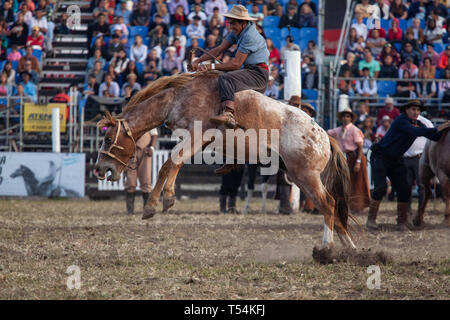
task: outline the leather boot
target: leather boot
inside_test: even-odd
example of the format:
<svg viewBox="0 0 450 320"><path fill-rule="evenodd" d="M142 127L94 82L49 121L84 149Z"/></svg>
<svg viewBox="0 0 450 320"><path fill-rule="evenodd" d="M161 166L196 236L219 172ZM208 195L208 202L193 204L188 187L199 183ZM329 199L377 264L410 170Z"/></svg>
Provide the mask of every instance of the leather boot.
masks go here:
<svg viewBox="0 0 450 320"><path fill-rule="evenodd" d="M226 200L227 196L225 195L220 195L219 200L220 198L220 212L223 213L227 213L226 204Z"/></svg>
<svg viewBox="0 0 450 320"><path fill-rule="evenodd" d="M236 208L236 197L232 197L230 196L228 200L228 211L226 212L231 213L238 213L238 212Z"/></svg>
<svg viewBox="0 0 450 320"><path fill-rule="evenodd" d="M371 199L369 206L369 210L366 226L369 230L379 230L379 226L376 222L377 215L379 210L379 205L380 207L381 200L375 200Z"/></svg>
<svg viewBox="0 0 450 320"><path fill-rule="evenodd" d="M211 118L210 121L216 125L220 125L224 124L225 125L229 128L235 128L236 126L236 121L234 115L235 108L234 107L234 101L228 100L222 102L221 106L222 110L222 114L219 115Z"/></svg>
<svg viewBox="0 0 450 320"><path fill-rule="evenodd" d="M238 166L237 164L224 164L219 168L214 171L214 173L220 175L224 175L231 172L234 168Z"/></svg>
<svg viewBox="0 0 450 320"><path fill-rule="evenodd" d="M143 207L145 207L145 205L146 205L150 195L150 193L146 193L144 192L142 193L143 203Z"/></svg>
<svg viewBox="0 0 450 320"><path fill-rule="evenodd" d="M290 193L290 186L282 185L280 185L279 188L280 205L279 212L280 214L284 214L288 215L292 213L292 211L293 211L291 206L289 197Z"/></svg>
<svg viewBox="0 0 450 320"><path fill-rule="evenodd" d="M398 213L397 221L397 225L396 230L399 231L406 231L408 230L407 223L407 218L409 206L409 203L405 202L398 202L397 205L397 215Z"/></svg>
<svg viewBox="0 0 450 320"><path fill-rule="evenodd" d="M126 205L127 215L132 215L134 212L134 208L135 192L127 192L126 195Z"/></svg>

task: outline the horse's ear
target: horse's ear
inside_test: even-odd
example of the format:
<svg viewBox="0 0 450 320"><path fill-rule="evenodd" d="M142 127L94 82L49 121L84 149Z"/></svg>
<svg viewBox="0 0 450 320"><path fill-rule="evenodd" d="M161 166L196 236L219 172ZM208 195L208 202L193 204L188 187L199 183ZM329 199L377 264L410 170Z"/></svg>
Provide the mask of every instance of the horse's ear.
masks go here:
<svg viewBox="0 0 450 320"><path fill-rule="evenodd" d="M108 112L110 111L105 111L105 114L102 120L101 120L97 123L97 127L102 128L104 127L115 126L117 122L115 118Z"/></svg>

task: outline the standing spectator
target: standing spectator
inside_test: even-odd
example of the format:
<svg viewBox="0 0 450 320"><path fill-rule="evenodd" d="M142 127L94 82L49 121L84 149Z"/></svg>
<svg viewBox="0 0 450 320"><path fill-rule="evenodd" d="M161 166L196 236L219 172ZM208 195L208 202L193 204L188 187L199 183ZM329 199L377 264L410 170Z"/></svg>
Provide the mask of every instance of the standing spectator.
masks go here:
<svg viewBox="0 0 450 320"><path fill-rule="evenodd" d="M106 74L105 77L105 81L100 85L99 89L99 93L98 95L102 97L113 97L115 98L119 97L120 90L117 82L115 82L110 74Z"/></svg>
<svg viewBox="0 0 450 320"><path fill-rule="evenodd" d="M398 68L393 64L393 60L391 55L386 55L380 70L379 77L382 78L398 78Z"/></svg>
<svg viewBox="0 0 450 320"><path fill-rule="evenodd" d="M363 153L363 147L364 137L362 131L352 123L355 122L357 115L349 108L347 108L337 114L338 121L342 122L342 126L327 131L329 135L337 140L341 149L346 155L347 162L350 172L351 183L350 206L353 213L357 213L369 206L370 200L370 193L367 170L367 165L365 157Z"/></svg>
<svg viewBox="0 0 450 320"><path fill-rule="evenodd" d="M269 97L273 98L274 99L278 99L279 93L279 89L277 85L275 84L274 83L274 78L271 76L269 76L269 79L267 87L264 94Z"/></svg>
<svg viewBox="0 0 450 320"><path fill-rule="evenodd" d="M373 55L376 56L381 53L382 49L383 49L385 44L386 44L386 40L385 39L380 37L379 35L379 31L377 29L373 29L372 32L372 37L369 37L366 42L366 47L370 49Z"/></svg>
<svg viewBox="0 0 450 320"><path fill-rule="evenodd" d="M424 74L427 73L429 77L434 78L435 78L435 68L432 64L431 58L427 57L426 57L423 62L423 64L419 67L418 76L420 78L424 78Z"/></svg>
<svg viewBox="0 0 450 320"><path fill-rule="evenodd" d="M381 120L381 125L377 128L375 136L375 141L378 142L385 136L392 122L392 119L387 115L385 115Z"/></svg>
<svg viewBox="0 0 450 320"><path fill-rule="evenodd" d="M181 65L180 61L175 58L176 50L176 48L172 46L166 48L165 53L166 54L164 59L162 63L162 71L164 75L169 75L171 74L171 70L176 67L179 70L181 70Z"/></svg>
<svg viewBox="0 0 450 320"><path fill-rule="evenodd" d="M148 132L147 132L136 141L136 160L137 166L134 170L129 168L125 170L125 181L126 203L126 207L127 215L130 215L134 213L135 194L137 185L137 180L139 179L143 200L143 206L145 207L148 201L152 187L152 159L156 144L158 132L156 128L155 128Z"/></svg>
<svg viewBox="0 0 450 320"><path fill-rule="evenodd" d="M282 15L278 26L280 29L288 26L298 28L298 23L297 6L295 5L288 5L287 9L287 13L285 13Z"/></svg>
<svg viewBox="0 0 450 320"><path fill-rule="evenodd" d="M357 33L357 37L358 37L362 36L364 40L366 40L368 35L368 30L367 25L363 22L363 18L361 14L359 13L358 13L355 15L356 19L356 23L352 24L351 27L355 29Z"/></svg>
<svg viewBox="0 0 450 320"><path fill-rule="evenodd" d="M375 97L377 94L377 85L376 80L372 79L374 78L370 76L370 71L368 67L364 67L362 70L362 79L358 79L356 82L356 92L361 96L366 97L366 99L369 97Z"/></svg>
<svg viewBox="0 0 450 320"><path fill-rule="evenodd" d="M386 115L390 117L393 120L400 115L400 111L398 108L394 107L394 99L390 97L389 97L385 99L385 104L384 108L383 108L378 111L377 120L377 126L380 126L382 118Z"/></svg>
<svg viewBox="0 0 450 320"><path fill-rule="evenodd" d="M394 0L391 5L390 8L390 18L393 19L407 19L408 17L408 11L406 6L404 5L402 0Z"/></svg>
<svg viewBox="0 0 450 320"><path fill-rule="evenodd" d="M150 13L145 7L145 2L140 0L137 6L137 9L132 12L131 19L131 25L136 26L149 26L150 18ZM175 2L174 0L171 4Z"/></svg>
<svg viewBox="0 0 450 320"><path fill-rule="evenodd" d="M399 27L399 22L397 18L394 18L392 21L392 26L388 31L388 38L387 36L388 41L393 42L401 42L402 38L402 31Z"/></svg>
<svg viewBox="0 0 450 320"><path fill-rule="evenodd" d="M363 76L363 70L366 66L369 70L369 74L371 78L378 78L378 76L380 69L380 65L378 61L374 60L370 49L365 47L364 52L364 59L360 61L358 65L359 71L361 76Z"/></svg>
<svg viewBox="0 0 450 320"><path fill-rule="evenodd" d="M178 9L178 6L181 6L183 9L183 14L186 15L189 13L189 8L188 4L186 0L171 0L169 4L169 13L172 15L174 15Z"/></svg>
<svg viewBox="0 0 450 320"><path fill-rule="evenodd" d="M282 5L276 0L268 0L268 1L263 7L263 12L264 16L276 16L281 17L282 15Z"/></svg>
<svg viewBox="0 0 450 320"><path fill-rule="evenodd" d="M194 16L193 19L194 20L193 24L190 24L186 29L186 33L189 38L193 38L194 37L202 39L204 39L205 35L205 28L200 22L200 17L196 16Z"/></svg>
<svg viewBox="0 0 450 320"><path fill-rule="evenodd" d="M187 18L188 18L188 23L191 24L193 23L193 17L197 15L198 16L200 17L201 21L204 26L206 25L207 18L206 14L202 11L202 8L200 3L196 3L195 5L194 3L194 10L190 12Z"/></svg>
<svg viewBox="0 0 450 320"><path fill-rule="evenodd" d="M309 5L305 4L301 7L301 8L299 16L299 20L298 24L300 28L305 27L309 27L316 28L317 26L317 17L314 13Z"/></svg>
<svg viewBox="0 0 450 320"><path fill-rule="evenodd" d="M426 51L422 54L421 61L423 63L425 58L430 58L431 60L431 64L434 66L438 66L439 62L439 55L434 49L434 47L432 43L427 43L426 46Z"/></svg>
<svg viewBox="0 0 450 320"><path fill-rule="evenodd" d="M411 56L407 56L406 58L406 62L404 64L400 65L399 72L399 78L403 78L403 74L405 70L408 70L409 73L412 78L417 78L418 74L418 67L414 64L413 59Z"/></svg>
<svg viewBox="0 0 450 320"><path fill-rule="evenodd" d="M392 124L390 129L382 140L372 146L371 164L375 186L372 195L372 199L369 208L368 220L366 224L367 228L376 230L380 228L376 223L377 214L381 201L387 190L386 177L389 177L393 187L397 192L398 196L397 209L397 230L402 231L407 230L407 214L411 192L407 183L406 168L402 157L412 144L417 137L424 136L435 141L439 140L443 130L450 126L450 120L437 128L427 128L417 119L420 113L424 108L420 101L412 100L402 107L403 114L396 119Z"/></svg>
<svg viewBox="0 0 450 320"><path fill-rule="evenodd" d="M171 15L171 25L177 25L184 26L188 25L188 20L186 15L184 12L183 6L179 5L178 5L174 14Z"/></svg>
<svg viewBox="0 0 450 320"><path fill-rule="evenodd" d="M226 2L223 0L207 0L205 3L205 13L206 13L208 17L213 14L213 11L216 6L217 8L218 6L220 15L221 15L227 12L228 11L228 7Z"/></svg>
<svg viewBox="0 0 450 320"><path fill-rule="evenodd" d="M318 78L317 67L314 61L311 61L308 66L309 66L309 71L306 75L302 80L302 88L309 89L318 89Z"/></svg>
<svg viewBox="0 0 450 320"><path fill-rule="evenodd" d="M397 82L396 92L395 96L398 97L408 98L412 98L412 99L417 97L416 90L415 79L411 79L410 73L406 68L403 72L403 81L401 81Z"/></svg>
<svg viewBox="0 0 450 320"><path fill-rule="evenodd" d="M417 81L416 84L417 96L424 101L425 104L431 104L431 100L428 100L435 97L436 97L437 89L436 82L434 81ZM426 79L430 80L435 78L432 76L429 70L424 70L422 73L422 79Z"/></svg>
<svg viewBox="0 0 450 320"><path fill-rule="evenodd" d="M20 58L17 71L20 73L24 71L25 69L25 62L27 61L31 61L32 65L32 69L39 73L40 71L40 67L38 59L34 56L33 55L33 49L31 46L27 46L26 49L26 54Z"/></svg>
<svg viewBox="0 0 450 320"><path fill-rule="evenodd" d="M139 34L135 36L135 41L130 51L130 60L138 62L144 64L147 57L148 51L148 47L142 43L142 38Z"/></svg>
<svg viewBox="0 0 450 320"><path fill-rule="evenodd" d="M450 45L447 45L445 51L443 51L440 55L440 57L438 67L440 69L447 69L449 64L450 52Z"/></svg>
<svg viewBox="0 0 450 320"><path fill-rule="evenodd" d="M436 21L432 18L427 18L427 23L424 34L425 35L425 39L427 42L436 43L442 43L443 30L436 25Z"/></svg>
<svg viewBox="0 0 450 320"><path fill-rule="evenodd" d="M127 1L125 0L121 0L119 8L115 10L114 15L117 16L123 17L123 22L128 26L130 25L131 21L130 19L132 15L132 12L127 9Z"/></svg>
<svg viewBox="0 0 450 320"><path fill-rule="evenodd" d="M18 46L18 48L22 48L26 46L26 43L29 31L29 28L27 24L24 20L24 16L23 12L19 12L17 16L17 20L11 27L9 33L10 41L10 45L14 45L14 44Z"/></svg>

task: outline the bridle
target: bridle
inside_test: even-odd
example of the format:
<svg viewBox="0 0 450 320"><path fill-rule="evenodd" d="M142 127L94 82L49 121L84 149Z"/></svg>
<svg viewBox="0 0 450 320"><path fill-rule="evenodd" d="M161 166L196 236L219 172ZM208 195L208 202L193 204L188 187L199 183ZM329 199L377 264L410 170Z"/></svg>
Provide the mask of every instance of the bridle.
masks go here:
<svg viewBox="0 0 450 320"><path fill-rule="evenodd" d="M118 128L113 142L107 151L101 150L100 152L116 160L126 167L132 170L134 170L137 168L136 157L136 143L132 135L131 130L128 125L128 124L125 120L121 119L117 119L118 124ZM134 147L133 158L134 156L134 162L136 165L136 167L132 168L126 163L120 159L110 151L114 148L116 148L124 151L124 147L121 146L116 144L118 139L119 134L121 130L121 126L123 126L126 133L131 139L133 141Z"/></svg>

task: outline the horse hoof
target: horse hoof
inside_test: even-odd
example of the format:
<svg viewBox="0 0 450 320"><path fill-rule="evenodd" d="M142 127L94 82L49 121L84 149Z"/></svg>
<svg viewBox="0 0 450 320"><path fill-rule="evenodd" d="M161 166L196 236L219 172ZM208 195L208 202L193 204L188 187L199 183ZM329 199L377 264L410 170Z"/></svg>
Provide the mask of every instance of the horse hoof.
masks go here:
<svg viewBox="0 0 450 320"><path fill-rule="evenodd" d="M163 208L162 212L165 212L173 206L175 202L175 198L173 195L172 197L164 198L163 201Z"/></svg>
<svg viewBox="0 0 450 320"><path fill-rule="evenodd" d="M142 220L148 219L153 217L156 212L156 209L152 207L146 207L145 209L144 207L144 212L142 218Z"/></svg>

